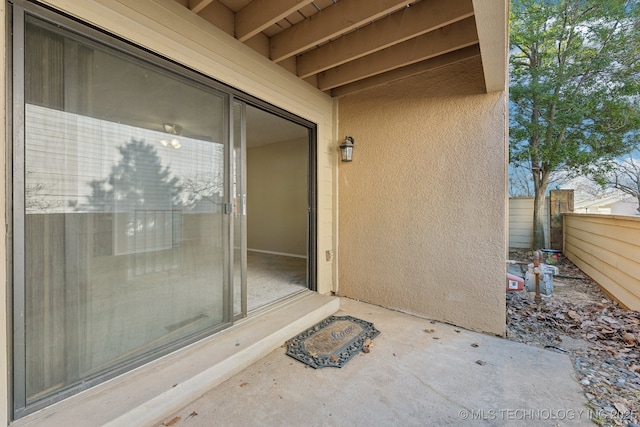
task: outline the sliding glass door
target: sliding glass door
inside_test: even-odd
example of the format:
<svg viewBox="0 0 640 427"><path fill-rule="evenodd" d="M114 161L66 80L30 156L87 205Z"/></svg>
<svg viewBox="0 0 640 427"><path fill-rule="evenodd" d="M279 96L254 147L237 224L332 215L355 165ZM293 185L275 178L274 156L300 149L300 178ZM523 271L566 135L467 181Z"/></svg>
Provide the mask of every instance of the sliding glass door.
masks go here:
<svg viewBox="0 0 640 427"><path fill-rule="evenodd" d="M246 170L246 206L243 219L246 224L246 287L247 311L251 312L309 289L308 270L310 247L309 230L312 195L309 190L309 175L310 129L279 115L255 105L247 104L244 109L245 121L244 163Z"/></svg>
<svg viewBox="0 0 640 427"><path fill-rule="evenodd" d="M313 180L310 164L313 164L312 153L312 130L307 127L259 106L237 98L233 103L234 126L233 131L232 175L234 260L234 316L238 318L309 289L313 247L310 229L312 218L314 196L310 184Z"/></svg>
<svg viewBox="0 0 640 427"><path fill-rule="evenodd" d="M56 399L106 375L113 374L231 323L229 263L230 218L228 214L229 95L189 78L64 29L28 14L23 16L16 7L14 119L25 124L16 128L14 136L14 237L15 341L15 400L17 413Z"/></svg>
<svg viewBox="0 0 640 427"><path fill-rule="evenodd" d="M12 167L11 230L13 250L8 256L13 269L13 390L14 418L20 417L221 330L252 311L315 285L315 125L203 76L33 4L17 0L12 7Z"/></svg>

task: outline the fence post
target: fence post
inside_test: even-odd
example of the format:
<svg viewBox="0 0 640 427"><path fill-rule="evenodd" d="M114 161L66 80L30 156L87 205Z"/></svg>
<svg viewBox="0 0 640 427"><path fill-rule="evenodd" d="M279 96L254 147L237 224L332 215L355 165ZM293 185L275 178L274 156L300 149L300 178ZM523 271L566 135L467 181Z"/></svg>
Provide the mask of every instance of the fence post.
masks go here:
<svg viewBox="0 0 640 427"><path fill-rule="evenodd" d="M563 213L573 212L574 208L574 189L567 189L565 190L551 190L549 197L549 211L550 219L549 223L550 245L550 249L559 250L563 250Z"/></svg>

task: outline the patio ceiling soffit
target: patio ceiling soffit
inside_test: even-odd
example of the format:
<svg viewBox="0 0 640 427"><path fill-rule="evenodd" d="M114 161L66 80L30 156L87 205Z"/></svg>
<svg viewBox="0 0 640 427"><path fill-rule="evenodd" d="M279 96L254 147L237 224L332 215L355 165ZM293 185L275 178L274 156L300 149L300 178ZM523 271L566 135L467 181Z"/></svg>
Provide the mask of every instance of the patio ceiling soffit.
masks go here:
<svg viewBox="0 0 640 427"><path fill-rule="evenodd" d="M425 72L480 55L478 32L476 27L473 0L223 0L175 0L203 18L319 89L333 96L340 96Z"/></svg>

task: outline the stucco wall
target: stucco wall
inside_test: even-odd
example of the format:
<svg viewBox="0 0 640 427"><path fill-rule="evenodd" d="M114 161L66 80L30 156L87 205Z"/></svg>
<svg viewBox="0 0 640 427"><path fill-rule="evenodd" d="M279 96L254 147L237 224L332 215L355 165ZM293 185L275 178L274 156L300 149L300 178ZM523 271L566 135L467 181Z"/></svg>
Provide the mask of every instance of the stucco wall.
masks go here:
<svg viewBox="0 0 640 427"><path fill-rule="evenodd" d="M250 148L247 151L247 245L250 250L258 250L302 256L307 256L307 187L308 141L304 139L283 142Z"/></svg>
<svg viewBox="0 0 640 427"><path fill-rule="evenodd" d="M339 164L339 294L458 325L471 329L502 335L505 329L506 177L506 92L483 94L483 82L468 81L464 75L469 68L481 66L476 59L452 67L340 99L339 136L349 135L355 138L354 162ZM440 84L425 86L425 77L435 78Z"/></svg>

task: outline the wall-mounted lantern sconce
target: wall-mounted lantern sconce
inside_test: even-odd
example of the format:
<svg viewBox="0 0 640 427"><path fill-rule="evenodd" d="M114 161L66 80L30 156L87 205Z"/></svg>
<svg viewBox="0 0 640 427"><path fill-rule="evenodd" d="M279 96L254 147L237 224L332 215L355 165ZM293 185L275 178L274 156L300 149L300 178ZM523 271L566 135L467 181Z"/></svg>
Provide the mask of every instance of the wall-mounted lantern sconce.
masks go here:
<svg viewBox="0 0 640 427"><path fill-rule="evenodd" d="M354 140L351 136L347 136L344 141L340 146L341 154L341 158L342 162L351 162L352 160L353 150L354 144Z"/></svg>

